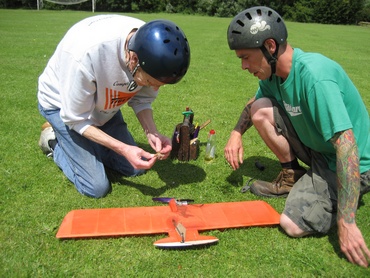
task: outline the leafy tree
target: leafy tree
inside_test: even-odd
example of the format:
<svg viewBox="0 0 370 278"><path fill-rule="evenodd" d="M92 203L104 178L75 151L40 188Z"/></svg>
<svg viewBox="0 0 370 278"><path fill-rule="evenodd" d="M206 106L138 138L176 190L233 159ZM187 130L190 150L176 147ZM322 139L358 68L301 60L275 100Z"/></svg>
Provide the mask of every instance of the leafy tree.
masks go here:
<svg viewBox="0 0 370 278"><path fill-rule="evenodd" d="M370 0L261 0L236 0L232 1L228 0L96 0L96 10L110 12L160 12L175 13L200 14L209 16L232 17L243 10L253 6L268 6L276 10L285 19L302 22L313 22L331 24L354 24L360 21L370 21ZM37 0L0 0L0 8L19 9L17 8L33 9L37 9ZM81 10L91 10L91 1L86 2L74 5L63 5L55 4L43 0L45 9L53 9L60 10L64 9Z"/></svg>
<svg viewBox="0 0 370 278"><path fill-rule="evenodd" d="M359 20L358 15L359 11L360 11L364 8L365 0L316 0L313 7L315 18L315 22L329 24L351 24L355 23Z"/></svg>
<svg viewBox="0 0 370 278"><path fill-rule="evenodd" d="M302 0L294 2L292 7L285 5L283 8L284 18L292 21L309 23L310 22L314 22L314 15L313 2L310 0Z"/></svg>

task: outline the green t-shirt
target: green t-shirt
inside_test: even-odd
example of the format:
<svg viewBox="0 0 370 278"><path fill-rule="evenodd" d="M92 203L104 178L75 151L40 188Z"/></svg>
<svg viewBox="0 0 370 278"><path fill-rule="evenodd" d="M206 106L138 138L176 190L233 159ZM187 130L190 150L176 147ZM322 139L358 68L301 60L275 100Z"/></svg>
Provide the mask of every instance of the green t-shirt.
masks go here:
<svg viewBox="0 0 370 278"><path fill-rule="evenodd" d="M255 98L267 97L276 99L286 112L303 144L312 149L323 154L327 161L331 170L336 171L336 157L335 150L329 140L333 137L335 133L349 129L353 130L358 147L360 162L360 173L365 172L370 169L370 124L369 115L358 91L342 67L335 62L322 55L314 53L306 53L295 47L293 56L292 67L288 77L283 83L280 77L273 76L272 81L266 80L260 81L260 85Z"/></svg>

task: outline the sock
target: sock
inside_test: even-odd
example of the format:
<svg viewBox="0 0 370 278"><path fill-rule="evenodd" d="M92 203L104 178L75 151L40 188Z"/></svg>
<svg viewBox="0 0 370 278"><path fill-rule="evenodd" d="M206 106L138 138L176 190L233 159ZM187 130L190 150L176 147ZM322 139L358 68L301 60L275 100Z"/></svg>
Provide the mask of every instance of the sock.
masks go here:
<svg viewBox="0 0 370 278"><path fill-rule="evenodd" d="M294 160L289 162L281 163L282 168L291 169L304 169L304 168L300 166L298 161L296 157Z"/></svg>

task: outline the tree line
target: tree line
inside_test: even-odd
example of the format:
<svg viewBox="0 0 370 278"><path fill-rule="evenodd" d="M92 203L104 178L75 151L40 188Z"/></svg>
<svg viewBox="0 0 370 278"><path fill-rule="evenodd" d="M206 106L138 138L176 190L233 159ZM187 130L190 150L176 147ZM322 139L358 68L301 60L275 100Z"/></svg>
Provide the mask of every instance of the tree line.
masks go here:
<svg viewBox="0 0 370 278"><path fill-rule="evenodd" d="M308 23L341 24L356 24L361 21L370 22L370 0L285 0L275 1L237 0L233 1L227 0L95 0L95 10L101 12L127 12L147 12L154 13L158 12L190 14L195 14L219 17L232 17L246 8L259 5L268 6L274 9L286 20ZM37 0L0 0L0 8L7 9L37 9ZM61 10L65 9L76 10L92 10L92 1L88 0L82 3L73 5L64 5L56 4L43 0L43 9Z"/></svg>

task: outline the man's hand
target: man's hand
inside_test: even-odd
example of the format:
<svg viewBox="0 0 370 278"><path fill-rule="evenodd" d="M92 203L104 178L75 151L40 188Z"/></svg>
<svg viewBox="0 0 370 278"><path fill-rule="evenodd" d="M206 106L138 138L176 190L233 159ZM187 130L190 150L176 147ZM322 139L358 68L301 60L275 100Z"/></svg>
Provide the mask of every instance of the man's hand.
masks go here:
<svg viewBox="0 0 370 278"><path fill-rule="evenodd" d="M104 132L98 128L93 126L89 126L82 135L92 141L100 144L108 148L125 157L134 168L139 169L149 169L153 166L157 159L157 157L153 154L151 154L136 146L128 145L112 137Z"/></svg>
<svg viewBox="0 0 370 278"><path fill-rule="evenodd" d="M165 159L169 156L172 149L172 144L171 140L167 137L159 133L154 122L153 115L153 111L150 109L145 109L136 114L136 115L142 127L145 132L147 138L150 145L156 153L156 158L160 159Z"/></svg>
<svg viewBox="0 0 370 278"><path fill-rule="evenodd" d="M127 148L125 148L124 156L130 163L135 169L149 169L153 166L157 159L157 157L153 154L149 153L138 147L134 146L130 146Z"/></svg>
<svg viewBox="0 0 370 278"><path fill-rule="evenodd" d="M370 260L370 252L365 242L361 232L357 227L356 223L345 223L344 219L338 220L338 230L339 240L341 251L345 254L347 258L351 263L356 264L363 267L367 267Z"/></svg>
<svg viewBox="0 0 370 278"><path fill-rule="evenodd" d="M232 131L229 139L224 149L224 155L226 159L232 168L235 170L239 168L239 163L242 164L243 162L243 155L244 153L242 141L242 135L237 131Z"/></svg>
<svg viewBox="0 0 370 278"><path fill-rule="evenodd" d="M172 149L172 147L171 140L167 137L164 136L160 134L155 134L147 133L148 142L153 149L154 150L161 155L157 155L157 156L160 160L165 159L169 156Z"/></svg>

